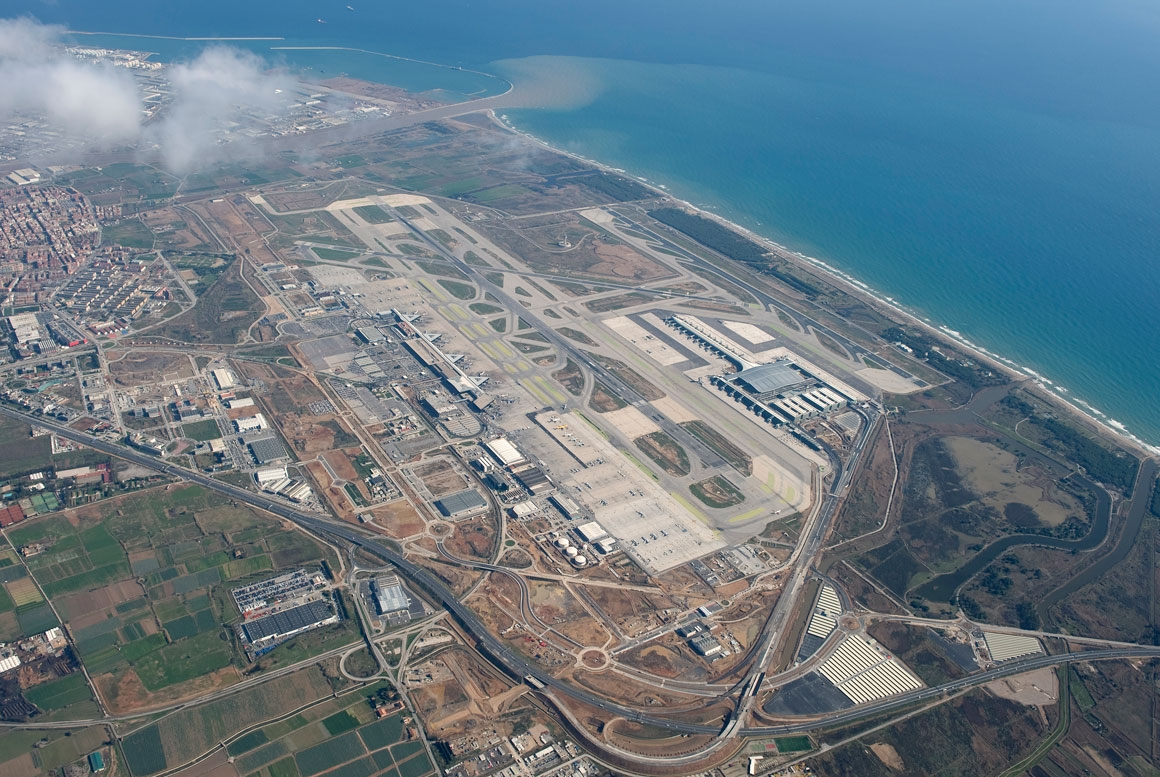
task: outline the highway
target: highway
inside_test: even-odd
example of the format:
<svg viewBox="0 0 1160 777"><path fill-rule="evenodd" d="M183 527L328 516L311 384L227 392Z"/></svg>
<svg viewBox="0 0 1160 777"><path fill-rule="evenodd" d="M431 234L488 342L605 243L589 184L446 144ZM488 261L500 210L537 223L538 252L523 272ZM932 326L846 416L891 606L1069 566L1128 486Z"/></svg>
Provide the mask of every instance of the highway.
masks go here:
<svg viewBox="0 0 1160 777"><path fill-rule="evenodd" d="M726 728L684 722L641 712L560 681L491 634L474 612L460 602L453 592L431 572L406 559L376 539L363 535L352 526L310 516L253 492L165 462L155 457L7 407L0 407L0 414L22 422L31 422L50 429L60 436L123 459L194 483L290 521L314 533L338 538L354 544L396 566L400 572L457 620L467 633L477 640L477 649L515 680L531 675L554 692L621 717L629 721L671 730L675 733L712 735L716 738L705 748L709 751L731 736L764 736L805 732L849 722L1031 670L1069 662L1160 657L1160 647L1139 646L1035 657L1016 661L936 687L920 689L875 703L798 722L775 726L742 727L742 715L734 715ZM839 477L835 486L841 486L845 478Z"/></svg>
<svg viewBox="0 0 1160 777"><path fill-rule="evenodd" d="M680 723L664 718L644 714L558 680L490 633L480 619L432 572L408 560L377 540L363 535L352 526L308 515L257 493L166 462L148 454L74 430L66 426L0 406L0 414L50 429L58 435L84 444L97 450L170 475L179 477L290 521L314 533L338 538L354 544L392 564L415 585L459 621L462 627L478 641L478 649L517 680L531 675L554 690L579 701L616 714L632 721L672 729L683 733L718 734L719 727Z"/></svg>

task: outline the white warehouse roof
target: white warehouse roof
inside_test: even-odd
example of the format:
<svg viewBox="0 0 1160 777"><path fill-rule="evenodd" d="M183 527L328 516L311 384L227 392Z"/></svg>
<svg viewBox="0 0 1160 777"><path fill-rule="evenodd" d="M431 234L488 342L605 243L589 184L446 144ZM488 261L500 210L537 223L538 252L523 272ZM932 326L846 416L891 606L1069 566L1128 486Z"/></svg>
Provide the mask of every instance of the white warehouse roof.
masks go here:
<svg viewBox="0 0 1160 777"><path fill-rule="evenodd" d="M524 456L520 453L512 443L505 438L501 437L486 443L485 446L496 458L503 466L508 467L512 466L525 460Z"/></svg>
<svg viewBox="0 0 1160 777"><path fill-rule="evenodd" d="M1019 657L1041 653L1042 649L1038 640L1034 637L1010 634L984 632L985 641L992 660L998 662L1004 661Z"/></svg>
<svg viewBox="0 0 1160 777"><path fill-rule="evenodd" d="M576 527L577 533L581 536L584 541L591 543L602 537L604 537L607 533L601 525L595 521L591 521Z"/></svg>

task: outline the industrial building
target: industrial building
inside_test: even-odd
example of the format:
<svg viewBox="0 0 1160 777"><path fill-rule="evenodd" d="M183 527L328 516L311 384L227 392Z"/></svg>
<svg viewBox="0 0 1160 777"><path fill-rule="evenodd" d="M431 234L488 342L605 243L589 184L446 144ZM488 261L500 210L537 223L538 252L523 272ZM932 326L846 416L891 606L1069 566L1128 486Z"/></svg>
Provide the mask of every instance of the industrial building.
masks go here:
<svg viewBox="0 0 1160 777"><path fill-rule="evenodd" d="M261 653L298 634L326 625L338 622L339 616L328 599L320 599L263 617L243 622L239 628L240 633L252 652Z"/></svg>
<svg viewBox="0 0 1160 777"><path fill-rule="evenodd" d="M501 466L510 468L527 460L520 451L506 438L501 437L484 443L484 446L500 464Z"/></svg>
<svg viewBox="0 0 1160 777"><path fill-rule="evenodd" d="M290 458L289 454L280 440L276 436L250 441L247 445L251 453L258 464L263 466L273 462Z"/></svg>
<svg viewBox="0 0 1160 777"><path fill-rule="evenodd" d="M251 417L235 419L234 423L238 434L243 434L256 431L262 431L268 428L268 424L262 413L259 413Z"/></svg>
<svg viewBox="0 0 1160 777"><path fill-rule="evenodd" d="M606 555L616 550L618 541L612 537L603 537L591 543L602 555Z"/></svg>
<svg viewBox="0 0 1160 777"><path fill-rule="evenodd" d="M385 335L377 328L373 326L368 326L356 329L354 334L364 343L370 345L380 343L386 339Z"/></svg>
<svg viewBox="0 0 1160 777"><path fill-rule="evenodd" d="M7 317L8 323L12 331L15 342L19 345L27 344L41 338L40 325L35 313L24 313Z"/></svg>
<svg viewBox="0 0 1160 777"><path fill-rule="evenodd" d="M383 575L372 581L376 609L381 616L385 617L391 626L403 625L414 619L423 617L425 610L422 600L408 594L398 575Z"/></svg>
<svg viewBox="0 0 1160 777"><path fill-rule="evenodd" d="M711 658L722 655L724 649L718 640L710 634L706 633L694 637L688 640L688 643L696 653L706 658Z"/></svg>
<svg viewBox="0 0 1160 777"><path fill-rule="evenodd" d="M210 373L219 390L227 390L236 386L237 382L236 378L230 370L224 369L215 369Z"/></svg>
<svg viewBox="0 0 1160 777"><path fill-rule="evenodd" d="M564 517L568 520L576 520L584 515L581 509L574 500L566 496L555 494L549 495L549 500L553 506L557 508Z"/></svg>
<svg viewBox="0 0 1160 777"><path fill-rule="evenodd" d="M376 578L373 582L375 601L379 614L386 615L408 609L410 601L397 575L387 575Z"/></svg>
<svg viewBox="0 0 1160 777"><path fill-rule="evenodd" d="M536 466L529 465L513 471L513 475L522 487L530 494L535 496L554 487L546 474Z"/></svg>
<svg viewBox="0 0 1160 777"><path fill-rule="evenodd" d="M166 443L157 438L143 433L133 432L128 435L127 441L131 446L148 453L159 456L164 453Z"/></svg>
<svg viewBox="0 0 1160 777"><path fill-rule="evenodd" d="M487 501L474 489L466 489L435 501L434 505L444 517L457 518L464 517L484 511L487 507Z"/></svg>
<svg viewBox="0 0 1160 777"><path fill-rule="evenodd" d="M575 528L576 532L583 541L593 543L606 536L608 534L601 525L595 521L590 521Z"/></svg>

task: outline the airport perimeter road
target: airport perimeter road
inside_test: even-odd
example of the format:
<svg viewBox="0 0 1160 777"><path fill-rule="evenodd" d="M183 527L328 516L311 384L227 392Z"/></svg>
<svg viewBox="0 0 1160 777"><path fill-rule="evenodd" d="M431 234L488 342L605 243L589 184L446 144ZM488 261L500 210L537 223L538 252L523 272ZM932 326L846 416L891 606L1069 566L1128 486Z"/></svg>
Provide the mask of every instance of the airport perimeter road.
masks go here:
<svg viewBox="0 0 1160 777"><path fill-rule="evenodd" d="M759 638L756 658L737 687L742 691L733 726L743 726L756 701L762 677L773 653L786 633L789 619L797 604L804 586L824 548L824 541L854 472L858 470L867 442L871 437L878 418L859 409L864 421L863 430L852 448L848 464L844 467L837 455L829 453L834 481L815 513L807 519L803 534L787 562L792 565L792 570Z"/></svg>
<svg viewBox="0 0 1160 777"><path fill-rule="evenodd" d="M919 380L916 376L901 368L882 359L876 354L813 318L791 307L750 282L716 264L709 262L647 226L609 207L608 211L630 225L636 230L647 235L670 251L676 252L686 261L705 271L718 275L741 288L755 297L764 305L783 312L803 325L825 334L843 344L855 360L866 360L878 367L889 370L906 379ZM735 261L723 256L726 261Z"/></svg>

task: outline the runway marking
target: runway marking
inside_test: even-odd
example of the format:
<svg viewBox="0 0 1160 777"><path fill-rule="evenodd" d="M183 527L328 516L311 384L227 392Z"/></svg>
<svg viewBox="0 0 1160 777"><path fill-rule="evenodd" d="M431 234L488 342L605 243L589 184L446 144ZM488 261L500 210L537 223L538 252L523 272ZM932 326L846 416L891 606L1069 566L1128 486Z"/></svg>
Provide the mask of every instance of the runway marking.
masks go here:
<svg viewBox="0 0 1160 777"><path fill-rule="evenodd" d="M746 513L730 518L728 523L733 524L743 523L751 520L763 514L769 512L764 508L756 508Z"/></svg>
<svg viewBox="0 0 1160 777"><path fill-rule="evenodd" d="M531 394L545 406L553 405L554 404L549 397L545 396L533 381L520 381L520 384Z"/></svg>
<svg viewBox="0 0 1160 777"><path fill-rule="evenodd" d="M451 298L447 293L443 291L441 287L433 283L426 278L419 278L417 282L422 286L440 303L445 303L449 302Z"/></svg>
<svg viewBox="0 0 1160 777"><path fill-rule="evenodd" d="M548 397L554 400L551 404L561 404L565 403L569 400L562 394L549 382L542 376L531 377L531 381L535 383Z"/></svg>

